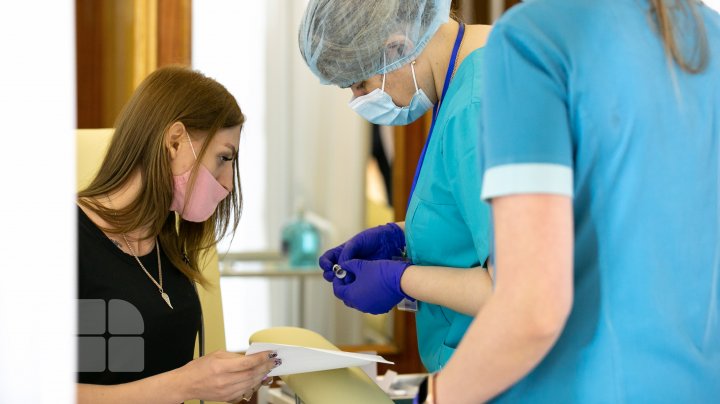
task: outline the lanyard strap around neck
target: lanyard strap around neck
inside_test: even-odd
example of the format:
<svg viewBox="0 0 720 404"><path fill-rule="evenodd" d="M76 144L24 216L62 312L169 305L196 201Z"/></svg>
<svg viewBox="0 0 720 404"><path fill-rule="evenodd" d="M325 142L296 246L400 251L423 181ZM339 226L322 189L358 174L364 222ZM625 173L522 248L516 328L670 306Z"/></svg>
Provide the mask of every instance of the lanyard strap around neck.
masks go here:
<svg viewBox="0 0 720 404"><path fill-rule="evenodd" d="M453 49L448 67L441 96L436 106L433 110L433 115L432 122L428 136L420 156L418 164L415 172L413 181L408 198L408 208L412 198L424 160L427 148L430 141L441 106L453 77L453 72L454 72L460 47L465 31L465 24L461 22L459 26L459 29Z"/></svg>

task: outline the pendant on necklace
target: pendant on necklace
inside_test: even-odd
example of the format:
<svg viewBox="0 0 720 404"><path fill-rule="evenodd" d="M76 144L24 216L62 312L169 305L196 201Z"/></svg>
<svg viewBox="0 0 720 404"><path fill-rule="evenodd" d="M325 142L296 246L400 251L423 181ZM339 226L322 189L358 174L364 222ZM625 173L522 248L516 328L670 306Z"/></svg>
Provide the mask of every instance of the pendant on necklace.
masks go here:
<svg viewBox="0 0 720 404"><path fill-rule="evenodd" d="M163 292L161 292L161 296L165 301L170 308L173 309L174 309L172 305L169 297L167 293Z"/></svg>

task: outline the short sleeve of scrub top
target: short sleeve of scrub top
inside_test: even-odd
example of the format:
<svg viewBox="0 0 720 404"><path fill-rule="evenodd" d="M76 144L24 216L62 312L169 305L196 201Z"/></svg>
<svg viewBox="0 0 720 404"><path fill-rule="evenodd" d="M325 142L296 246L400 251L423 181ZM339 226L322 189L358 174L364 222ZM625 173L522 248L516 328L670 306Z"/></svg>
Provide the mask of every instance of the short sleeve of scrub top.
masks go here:
<svg viewBox="0 0 720 404"><path fill-rule="evenodd" d="M573 162L571 133L563 83L564 69L562 56L557 48L544 46L542 32L518 32L507 26L499 26L493 29L492 36L494 40L486 49L485 77L504 77L513 79L487 80L482 96L493 101L486 103L485 116L493 118L486 121L486 135L483 139L483 151L486 159L482 195L485 200L498 196L522 193L546 193L572 196L572 170Z"/></svg>
<svg viewBox="0 0 720 404"><path fill-rule="evenodd" d="M409 258L414 264L419 265L468 268L481 266L488 257L490 246L490 219L489 206L480 200L481 189L479 139L481 128L482 105L480 95L480 74L482 50L477 50L468 56L459 67L445 97L429 142L417 183L408 208L405 227ZM426 368L432 372L440 370L451 357L473 318L454 311L448 308L420 301L416 318L420 356Z"/></svg>

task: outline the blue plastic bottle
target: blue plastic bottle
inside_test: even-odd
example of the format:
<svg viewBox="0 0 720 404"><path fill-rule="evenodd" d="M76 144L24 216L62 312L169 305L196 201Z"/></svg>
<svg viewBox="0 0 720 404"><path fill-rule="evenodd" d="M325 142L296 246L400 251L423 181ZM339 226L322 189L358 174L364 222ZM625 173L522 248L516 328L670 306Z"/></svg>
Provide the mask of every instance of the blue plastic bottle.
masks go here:
<svg viewBox="0 0 720 404"><path fill-rule="evenodd" d="M282 251L288 258L291 267L317 267L320 247L320 233L316 226L315 226L305 218L304 211L300 210L295 219L290 222L283 228L282 235Z"/></svg>

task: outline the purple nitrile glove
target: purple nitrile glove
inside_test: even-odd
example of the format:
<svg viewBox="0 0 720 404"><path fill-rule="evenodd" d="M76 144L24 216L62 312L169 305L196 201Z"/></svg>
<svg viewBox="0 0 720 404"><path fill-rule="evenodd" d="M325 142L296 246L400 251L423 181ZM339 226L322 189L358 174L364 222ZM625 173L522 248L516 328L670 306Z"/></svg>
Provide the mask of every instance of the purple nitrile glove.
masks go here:
<svg viewBox="0 0 720 404"><path fill-rule="evenodd" d="M396 223L389 223L387 224L371 228L359 233L346 242L325 252L319 259L319 265L323 271L323 276L326 281L331 282L336 278L332 268L336 263L342 266L344 261L355 259L373 260L384 259L390 259L396 256L400 256L405 246L405 236L403 231ZM355 276L348 272L348 276L342 281L345 283L351 283Z"/></svg>
<svg viewBox="0 0 720 404"><path fill-rule="evenodd" d="M323 276L326 281L332 282L335 277L334 273L332 270L333 265L337 264L339 256L346 243L340 245L326 251L319 259L319 265L323 271Z"/></svg>
<svg viewBox="0 0 720 404"><path fill-rule="evenodd" d="M339 256L345 245L344 243L325 252L319 259L319 265L323 271L323 278L327 281L332 283L334 279L337 279L334 271L333 270L333 266L339 262ZM347 283L351 282L355 279L354 274L350 273L346 273L346 275L342 282Z"/></svg>
<svg viewBox="0 0 720 404"><path fill-rule="evenodd" d="M333 288L335 296L342 300L347 306L366 313L379 314L388 312L404 298L412 299L402 291L400 281L405 270L413 264L404 261L384 260L367 261L363 260L351 260L342 263L343 268L350 274L354 274L355 280L347 283L345 279L333 279Z"/></svg>
<svg viewBox="0 0 720 404"><path fill-rule="evenodd" d="M406 244L404 231L395 223L387 223L387 224L374 227L363 231L359 233L346 242L338 258L339 263L342 265L346 261L354 259L371 260L376 260L391 259L397 256L401 256Z"/></svg>

